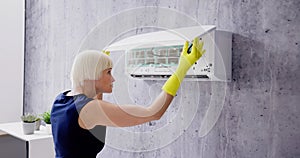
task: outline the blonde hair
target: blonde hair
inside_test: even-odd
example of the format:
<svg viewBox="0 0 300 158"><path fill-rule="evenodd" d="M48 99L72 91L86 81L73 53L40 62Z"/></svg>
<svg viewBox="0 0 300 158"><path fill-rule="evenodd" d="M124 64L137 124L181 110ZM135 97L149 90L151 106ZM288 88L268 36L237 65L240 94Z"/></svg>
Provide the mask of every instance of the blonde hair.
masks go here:
<svg viewBox="0 0 300 158"><path fill-rule="evenodd" d="M102 73L104 69L112 68L113 64L112 61L109 56L99 51L93 50L88 50L81 52L75 57L71 71L71 75L70 73L72 85L74 87L82 86L83 81L86 80L96 80L100 78Z"/></svg>

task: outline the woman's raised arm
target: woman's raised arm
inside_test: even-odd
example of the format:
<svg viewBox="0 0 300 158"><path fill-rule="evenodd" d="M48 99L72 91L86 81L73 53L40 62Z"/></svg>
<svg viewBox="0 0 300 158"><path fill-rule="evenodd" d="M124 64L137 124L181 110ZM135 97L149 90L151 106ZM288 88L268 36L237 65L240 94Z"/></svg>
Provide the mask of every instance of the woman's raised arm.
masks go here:
<svg viewBox="0 0 300 158"><path fill-rule="evenodd" d="M90 102L85 106L84 106L79 115L79 124L82 128L89 129L93 128L95 125L112 126L123 127L132 126L159 119L164 113L170 104L173 98L173 96L166 93L166 92L162 91L156 99L151 105L147 107L136 105L119 105L100 100L94 100Z"/></svg>

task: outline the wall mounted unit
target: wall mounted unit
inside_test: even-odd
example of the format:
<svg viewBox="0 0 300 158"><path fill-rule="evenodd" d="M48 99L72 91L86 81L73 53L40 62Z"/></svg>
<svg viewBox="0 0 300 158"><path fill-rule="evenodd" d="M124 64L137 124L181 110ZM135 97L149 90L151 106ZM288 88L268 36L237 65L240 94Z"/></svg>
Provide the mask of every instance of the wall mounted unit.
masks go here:
<svg viewBox="0 0 300 158"><path fill-rule="evenodd" d="M197 61L187 73L186 80L213 81L231 81L231 66L232 34L228 32L217 30L215 26L211 25L205 25L203 26L199 26L180 28L177 29L160 31L132 36L121 40L110 45L106 50L112 51L125 51L126 55L125 54L126 59L125 66L127 72L131 77L138 78L155 80L156 79L165 79L171 75L176 69L182 49L185 40L192 41L196 36L204 41L204 49L206 49L206 53Z"/></svg>

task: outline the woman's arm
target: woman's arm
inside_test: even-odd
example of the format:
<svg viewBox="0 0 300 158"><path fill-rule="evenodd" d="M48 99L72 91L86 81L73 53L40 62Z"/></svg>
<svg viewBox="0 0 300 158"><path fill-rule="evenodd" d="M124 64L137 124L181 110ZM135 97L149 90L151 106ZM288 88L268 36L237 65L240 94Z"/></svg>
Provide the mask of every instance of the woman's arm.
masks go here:
<svg viewBox="0 0 300 158"><path fill-rule="evenodd" d="M79 124L82 128L89 129L93 128L95 125L112 126L124 127L137 125L154 120L160 119L165 112L168 107L173 99L173 96L166 93L166 92L162 91L156 99L149 107L145 107L136 105L120 105L114 104L100 100L94 100L90 102L85 106L84 106L79 115Z"/></svg>

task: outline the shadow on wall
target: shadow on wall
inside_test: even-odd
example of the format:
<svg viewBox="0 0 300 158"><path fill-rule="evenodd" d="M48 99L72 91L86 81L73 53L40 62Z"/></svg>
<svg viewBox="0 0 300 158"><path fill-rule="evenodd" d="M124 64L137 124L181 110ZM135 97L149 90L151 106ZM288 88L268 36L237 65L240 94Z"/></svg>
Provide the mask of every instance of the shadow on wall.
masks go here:
<svg viewBox="0 0 300 158"><path fill-rule="evenodd" d="M271 90L277 92L277 94L290 94L299 95L300 86L297 83L300 76L300 65L298 61L300 61L300 54L291 50L283 50L274 43L269 44L263 41L259 41L243 36L239 34L233 34L232 53L232 65L233 81L235 84L235 90L241 90L245 89L249 91L261 91L267 93L269 93Z"/></svg>
<svg viewBox="0 0 300 158"><path fill-rule="evenodd" d="M257 83L261 83L267 80L268 81L270 80L270 76L269 73L263 71L270 71L268 70L264 70L263 68L265 63L264 48L265 47L264 43L260 42L238 34L233 34L232 49L232 72L233 76L232 81L237 84L236 85L236 90L247 89L251 89L256 88ZM260 86L257 87L258 88L260 88Z"/></svg>

